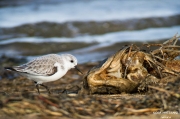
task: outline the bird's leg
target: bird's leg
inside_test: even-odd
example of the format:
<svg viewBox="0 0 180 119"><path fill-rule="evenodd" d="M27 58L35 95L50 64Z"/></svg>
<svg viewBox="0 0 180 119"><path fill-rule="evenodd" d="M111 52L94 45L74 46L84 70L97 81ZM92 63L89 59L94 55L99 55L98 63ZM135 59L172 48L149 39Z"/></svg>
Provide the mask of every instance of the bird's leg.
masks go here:
<svg viewBox="0 0 180 119"><path fill-rule="evenodd" d="M36 83L38 82L34 82L36 86L38 92L40 95L39 88L39 84Z"/></svg>
<svg viewBox="0 0 180 119"><path fill-rule="evenodd" d="M65 89L61 92L67 94L67 90Z"/></svg>
<svg viewBox="0 0 180 119"><path fill-rule="evenodd" d="M43 84L39 84L44 87L45 87L49 94L51 94L51 93L49 89L46 85Z"/></svg>

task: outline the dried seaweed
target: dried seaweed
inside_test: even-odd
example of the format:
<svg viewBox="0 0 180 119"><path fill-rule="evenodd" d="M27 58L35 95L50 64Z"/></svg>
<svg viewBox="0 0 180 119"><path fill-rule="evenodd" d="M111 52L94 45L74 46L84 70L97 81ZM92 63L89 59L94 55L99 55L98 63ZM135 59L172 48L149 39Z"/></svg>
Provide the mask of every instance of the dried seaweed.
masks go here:
<svg viewBox="0 0 180 119"><path fill-rule="evenodd" d="M111 118L109 119L124 118L140 118L140 116L146 118L157 118L155 119L163 118L163 116L173 118L179 118L180 102L180 80L178 72L178 69L166 68L167 63L163 64L158 64L164 61L170 61L174 60L175 56L179 52L177 52L179 47L174 46L174 40L171 44L165 45L167 43L160 45L161 49L169 49L163 52L159 50L152 52L148 56L153 60L144 64L149 67L148 71L149 71L160 79L157 83L148 83L146 92L135 92L127 93L122 92L118 94L99 94L87 95L83 90L87 91L83 85L88 86L87 81L85 81L81 75L77 75L77 72L73 70L69 71L67 75L60 80L53 82L47 83L52 93L51 95L48 95L46 90L42 88L40 89L43 94L39 95L34 87L34 83L29 80L19 76L12 80L7 80L7 78L3 78L0 82L1 91L0 92L0 118L5 119L11 118L16 119L32 118L36 119L43 118L47 119L49 118L56 119L58 118L67 119L71 118L76 119L105 118L103 119ZM83 69L83 72L89 72L87 71L97 64L82 64L79 69ZM131 47L131 50L126 48L124 49L127 53L135 51L139 52L138 48ZM173 49L176 53L168 53L170 49L171 52ZM158 65L156 67L151 61ZM168 58L168 56L172 56L174 58ZM155 67L155 71L151 69ZM141 80L147 82L149 80ZM132 56L129 53L128 56ZM160 74L163 76L160 78ZM129 73L127 69L127 74Z"/></svg>

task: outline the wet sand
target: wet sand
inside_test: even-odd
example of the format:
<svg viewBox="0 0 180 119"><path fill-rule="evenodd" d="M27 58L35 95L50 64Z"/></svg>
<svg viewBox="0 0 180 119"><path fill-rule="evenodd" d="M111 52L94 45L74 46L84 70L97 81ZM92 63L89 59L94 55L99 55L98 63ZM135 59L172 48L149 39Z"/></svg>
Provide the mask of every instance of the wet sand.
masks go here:
<svg viewBox="0 0 180 119"><path fill-rule="evenodd" d="M73 22L58 23L46 22L42 22L31 24L25 24L20 26L9 28L0 28L1 31L0 34L1 35L0 40L5 40L10 38L25 37L30 37L34 36L47 38L52 37L72 37L89 34L90 35L95 35L108 33L120 31L128 31L139 30L149 28L150 28L171 27L180 25L180 15L173 15L175 16L161 17L154 17L138 19L120 20L105 21L99 22L92 21L82 22L75 21Z"/></svg>

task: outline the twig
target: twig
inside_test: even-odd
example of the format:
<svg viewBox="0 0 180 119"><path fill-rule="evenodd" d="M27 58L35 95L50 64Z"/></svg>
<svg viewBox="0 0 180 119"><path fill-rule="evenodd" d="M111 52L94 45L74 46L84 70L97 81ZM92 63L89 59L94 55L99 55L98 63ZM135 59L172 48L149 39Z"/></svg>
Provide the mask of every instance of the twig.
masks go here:
<svg viewBox="0 0 180 119"><path fill-rule="evenodd" d="M158 111L160 109L158 108L152 108L138 109L126 108L128 111L135 113L140 113L151 112Z"/></svg>
<svg viewBox="0 0 180 119"><path fill-rule="evenodd" d="M168 94L170 94L178 98L180 98L180 94L170 91L160 88L152 86L148 86L148 87L159 91L164 92Z"/></svg>
<svg viewBox="0 0 180 119"><path fill-rule="evenodd" d="M48 104L52 106L59 107L58 105L52 102L46 98L42 96L38 96L39 99Z"/></svg>

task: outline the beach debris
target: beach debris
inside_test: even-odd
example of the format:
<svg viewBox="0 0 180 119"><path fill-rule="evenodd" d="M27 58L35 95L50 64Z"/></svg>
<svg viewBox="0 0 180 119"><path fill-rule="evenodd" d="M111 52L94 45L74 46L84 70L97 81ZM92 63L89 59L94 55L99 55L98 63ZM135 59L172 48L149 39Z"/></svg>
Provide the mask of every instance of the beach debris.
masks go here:
<svg viewBox="0 0 180 119"><path fill-rule="evenodd" d="M177 59L180 53L180 46L176 45L176 44L178 40L179 36L175 35L174 37L168 40L161 44L144 44L145 47L149 49L149 51L145 50L141 50L141 48L134 45L125 46L120 50L100 63L100 64L92 68L87 74L84 78L82 92L84 91L85 92L91 94L97 93L100 94L116 94L125 92L126 93L138 92L145 91L148 87L148 85L152 85L158 83L163 78L167 76L173 75L174 76L179 76L180 72L180 60ZM158 47L154 49L151 48L155 46L155 47Z"/></svg>

